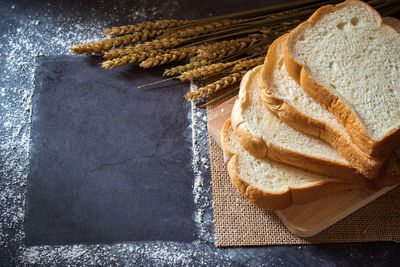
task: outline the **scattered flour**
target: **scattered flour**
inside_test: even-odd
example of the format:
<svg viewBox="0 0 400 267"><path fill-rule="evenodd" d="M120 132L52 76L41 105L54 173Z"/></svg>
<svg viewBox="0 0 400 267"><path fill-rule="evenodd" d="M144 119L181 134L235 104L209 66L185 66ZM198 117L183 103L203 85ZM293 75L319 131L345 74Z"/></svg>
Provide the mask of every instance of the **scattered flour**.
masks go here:
<svg viewBox="0 0 400 267"><path fill-rule="evenodd" d="M209 167L208 152L208 141L206 129L206 121L200 119L205 115L206 111L198 109L195 104L191 102L191 128L193 159L192 165L195 178L193 188L194 201L197 206L197 209L194 215L194 219L198 226L199 233L199 237L208 240L212 243L212 238L207 233L204 223L206 220L204 219L205 211L210 209L210 205L211 201L208 197L210 194L211 189L210 180L206 186L204 177ZM195 84L192 84L191 89L192 91L196 90Z"/></svg>
<svg viewBox="0 0 400 267"><path fill-rule="evenodd" d="M15 13L15 17L8 27L8 31L3 32L1 36L7 42L0 45L0 50L8 52L0 58L0 94L2 98L0 109L0 171L0 244L1 250L17 251L7 255L13 257L16 265L76 265L80 266L95 265L130 265L134 264L157 265L210 265L218 260L230 260L226 253L216 254L213 244L213 227L211 203L211 188L210 179L204 179L208 175L208 145L205 110L198 110L193 104L190 116L192 122L193 166L195 177L193 188L193 196L197 209L193 216L198 228L198 240L192 243L160 242L137 242L109 245L79 245L26 247L23 243L25 238L23 228L27 176L29 163L29 150L32 95L35 81L36 58L42 56L69 55L69 47L75 44L92 42L104 38L100 30L109 26L105 20L97 20L95 15L90 20L65 16L56 16L48 12L40 14L25 15L17 14L14 3L8 10ZM133 21L145 20L147 11L139 9L132 13ZM151 16L156 17L160 15L160 9L154 7L151 11ZM177 4L176 0L168 5Z"/></svg>

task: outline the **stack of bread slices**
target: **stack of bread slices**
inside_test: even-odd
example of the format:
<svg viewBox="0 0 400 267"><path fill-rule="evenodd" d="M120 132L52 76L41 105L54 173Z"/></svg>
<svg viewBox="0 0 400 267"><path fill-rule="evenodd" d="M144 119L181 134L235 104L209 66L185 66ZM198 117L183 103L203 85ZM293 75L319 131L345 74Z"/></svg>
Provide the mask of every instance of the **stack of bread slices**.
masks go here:
<svg viewBox="0 0 400 267"><path fill-rule="evenodd" d="M333 193L350 190L364 190L371 193L386 186L392 186L400 183L400 121L400 34L382 22L380 15L363 1L349 0L338 5L321 7L306 21L287 34L278 38L270 47L264 64L248 72L242 80L239 94L232 111L231 118L227 120L222 131L222 144L225 155L229 158L228 169L231 180L237 190L258 207L275 210L284 208L293 203L309 202Z"/></svg>

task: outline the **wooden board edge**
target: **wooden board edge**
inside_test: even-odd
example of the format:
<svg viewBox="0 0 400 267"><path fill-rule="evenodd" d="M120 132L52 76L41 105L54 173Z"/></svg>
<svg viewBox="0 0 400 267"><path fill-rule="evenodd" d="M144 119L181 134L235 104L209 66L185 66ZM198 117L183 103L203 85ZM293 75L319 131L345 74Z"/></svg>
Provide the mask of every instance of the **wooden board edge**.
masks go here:
<svg viewBox="0 0 400 267"><path fill-rule="evenodd" d="M316 235L328 228L334 224L360 209L381 196L398 186L399 185L394 186L386 187L372 195L364 199L355 205L349 208L343 212L334 217L327 223L323 226L318 228L312 229L305 229L300 226L293 224L288 220L283 211L280 210L274 211L275 213L284 224L291 232L300 237L311 237Z"/></svg>

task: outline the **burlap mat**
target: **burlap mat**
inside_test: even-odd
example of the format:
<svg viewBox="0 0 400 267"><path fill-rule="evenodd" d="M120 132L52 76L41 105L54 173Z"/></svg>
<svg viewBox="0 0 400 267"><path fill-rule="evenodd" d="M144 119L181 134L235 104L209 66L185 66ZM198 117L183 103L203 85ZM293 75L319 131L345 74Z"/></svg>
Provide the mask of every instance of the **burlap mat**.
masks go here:
<svg viewBox="0 0 400 267"><path fill-rule="evenodd" d="M308 244L342 242L390 241L400 242L400 187L396 188L317 235L310 238L300 238L290 232L272 211L265 211L254 206L241 196L231 184L229 178L223 159L222 151L213 139L210 138L210 152L213 200L214 206L215 240L217 246L243 246L266 245L299 244Z"/></svg>
<svg viewBox="0 0 400 267"><path fill-rule="evenodd" d="M254 206L241 196L231 184L226 167L223 161L223 151L213 139L209 137L209 143L212 183L212 191L214 208L215 242L217 247L226 246L282 245L287 244L314 244L323 243L346 242L389 241L400 242L400 186L387 193L314 237L306 238L299 237L291 233L274 213L273 211L265 211ZM209 110L231 97L231 95L209 107Z"/></svg>

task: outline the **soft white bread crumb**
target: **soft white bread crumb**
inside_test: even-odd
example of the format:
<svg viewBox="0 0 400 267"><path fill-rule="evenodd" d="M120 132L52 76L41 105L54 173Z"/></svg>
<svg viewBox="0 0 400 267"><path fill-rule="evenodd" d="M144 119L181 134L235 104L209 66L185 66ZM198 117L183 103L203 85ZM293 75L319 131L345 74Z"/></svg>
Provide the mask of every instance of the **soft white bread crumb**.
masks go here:
<svg viewBox="0 0 400 267"><path fill-rule="evenodd" d="M259 82L262 89L262 99L264 103L273 113L277 115L284 121L296 129L320 138L331 144L349 163L352 167L358 170L362 174L370 178L375 178L380 174L380 170L386 158L372 158L353 143L345 129L329 111L325 109L301 88L299 84L290 77L287 72L284 60L284 49L288 35L286 34L275 40L270 47L261 73Z"/></svg>
<svg viewBox="0 0 400 267"><path fill-rule="evenodd" d="M400 127L400 35L392 28L381 23L381 18L378 13L363 2L351 0L335 7L329 6L320 9L307 22L302 24L291 33L287 45L287 61L292 59L303 67L303 71L320 85L327 90L328 98L320 91L313 91L305 82L301 85L311 96L333 112L340 122L345 125L352 138L356 138L351 132L353 130L366 133L367 137L373 141L379 141L396 132ZM289 67L288 71L291 76L299 81L299 72ZM339 105L335 97L344 103L345 108ZM347 108L353 116L347 113ZM361 146L362 141L356 143ZM375 154L372 150L371 155Z"/></svg>
<svg viewBox="0 0 400 267"><path fill-rule="evenodd" d="M361 175L329 144L317 137L306 134L291 127L269 111L263 104L260 96L261 92L259 80L261 65L248 72L243 78L241 83L238 97L234 105L231 116L232 126L242 146L252 155L259 158L268 158L275 161L289 164L310 171L335 177L360 179Z"/></svg>

